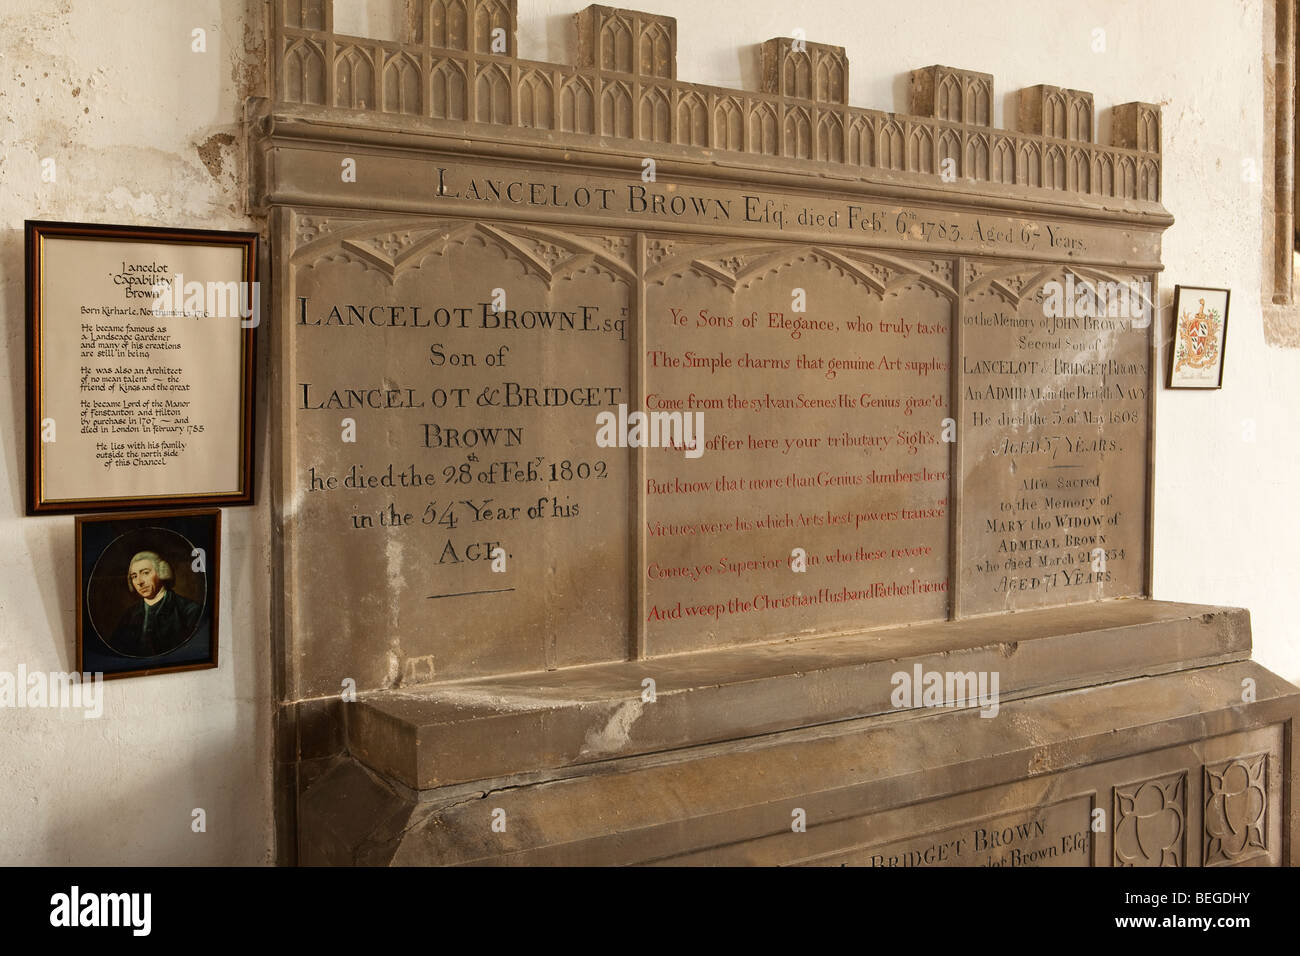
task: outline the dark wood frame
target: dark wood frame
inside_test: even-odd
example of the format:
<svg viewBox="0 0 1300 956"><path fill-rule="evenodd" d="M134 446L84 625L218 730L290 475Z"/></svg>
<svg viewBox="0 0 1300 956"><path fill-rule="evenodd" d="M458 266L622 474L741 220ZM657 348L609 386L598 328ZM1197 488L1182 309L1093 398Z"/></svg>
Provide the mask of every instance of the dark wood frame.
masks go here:
<svg viewBox="0 0 1300 956"><path fill-rule="evenodd" d="M1226 361L1226 351L1230 305L1230 290L1225 288L1202 286L1191 286L1175 285L1169 354L1168 371L1166 381L1167 388L1200 391L1221 389L1224 369ZM1173 378L1176 356L1180 300L1184 289L1225 293L1225 303L1223 315L1223 340L1220 348L1217 384L1210 386L1175 385Z"/></svg>
<svg viewBox="0 0 1300 956"><path fill-rule="evenodd" d="M26 406L27 482L26 511L27 515L203 505L248 506L254 501L253 442L255 403L256 334L261 322L243 329L241 352L241 372L239 420L240 436L240 490L222 494L187 494L183 492L137 498L83 498L52 502L42 499L43 467L41 440L41 367L40 356L42 324L41 281L43 267L40 243L42 238L138 241L177 245L225 245L243 247L244 257L241 279L250 286L257 281L259 252L258 233L27 220L25 224L26 336Z"/></svg>
<svg viewBox="0 0 1300 956"><path fill-rule="evenodd" d="M218 668L220 580L221 509L207 509L185 509L166 511L146 511L97 515L80 515L76 517L75 547L77 588L76 611L76 669L84 673L83 634L86 592L89 581L83 578L83 544L82 529L85 524L132 520L157 521L178 517L214 517L213 548L208 555L208 587L211 627L211 653L208 661L103 674L104 680Z"/></svg>

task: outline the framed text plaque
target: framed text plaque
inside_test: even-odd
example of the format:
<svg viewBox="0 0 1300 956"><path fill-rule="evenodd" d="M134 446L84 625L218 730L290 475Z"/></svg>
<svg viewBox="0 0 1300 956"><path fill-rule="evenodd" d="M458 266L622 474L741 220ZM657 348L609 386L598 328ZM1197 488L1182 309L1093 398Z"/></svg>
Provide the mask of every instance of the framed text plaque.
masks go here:
<svg viewBox="0 0 1300 956"><path fill-rule="evenodd" d="M28 514L186 505L235 505L252 503L252 428L255 331L259 321L256 233L27 221L26 228L28 347Z"/></svg>

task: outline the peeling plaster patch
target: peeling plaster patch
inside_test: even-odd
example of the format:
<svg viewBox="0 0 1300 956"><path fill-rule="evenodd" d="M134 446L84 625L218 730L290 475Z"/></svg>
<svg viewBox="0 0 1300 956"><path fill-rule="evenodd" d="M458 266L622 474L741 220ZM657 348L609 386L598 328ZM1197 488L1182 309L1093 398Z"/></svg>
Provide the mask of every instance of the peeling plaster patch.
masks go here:
<svg viewBox="0 0 1300 956"><path fill-rule="evenodd" d="M640 698L622 703L601 730L592 729L587 732L579 754L583 755L614 752L624 749L630 742L630 732L633 725L642 714L645 704Z"/></svg>
<svg viewBox="0 0 1300 956"><path fill-rule="evenodd" d="M228 133L219 133L210 136L201 144L197 148L198 155L212 177L219 180L222 174L224 160L222 150L227 147L233 146L235 142L235 135Z"/></svg>
<svg viewBox="0 0 1300 956"><path fill-rule="evenodd" d="M251 97L266 96L266 74L267 52L266 37L260 26L261 22L260 18L252 18L252 22L245 22L243 34L242 53L231 53L231 78L236 90L237 102L243 103Z"/></svg>
<svg viewBox="0 0 1300 956"><path fill-rule="evenodd" d="M0 123L7 127L3 151L15 171L26 169L25 153L58 159L59 183L73 188L57 191L78 197L73 215L53 212L55 191L38 182L34 175L13 175L6 169L6 183L18 205L46 217L84 219L132 216L140 224L176 224L179 218L213 222L213 212L228 211L216 223L243 226L237 128L239 109L214 127L225 132L197 146L214 128L212 124L186 131L192 138L187 149L182 138L172 150L122 143L115 127L102 121L127 107L122 68L89 67L86 59L69 55L69 35L84 26L80 12L74 22L70 3L59 3L56 13L47 0L44 12L0 13ZM247 50L240 60L249 90L257 86L252 72L261 31L248 29ZM39 113L39 122L26 122L25 110ZM200 157L189 151L195 147L206 151ZM165 100L167 91L155 91Z"/></svg>
<svg viewBox="0 0 1300 956"><path fill-rule="evenodd" d="M40 140L29 145L31 157L64 157L59 164L59 180L75 186L84 197L74 218L121 216L126 210L139 225L176 223L178 215L211 222L214 200L221 198L223 190L206 175L201 165L192 158L187 162L181 155L150 147L121 146L103 149L87 149L73 145L58 146L60 135L71 144L76 142L67 138L67 128L55 123L44 129ZM14 201L42 211L47 202L49 189L37 181L38 162L23 164L35 172L10 185ZM119 174L116 170L131 170L133 175Z"/></svg>
<svg viewBox="0 0 1300 956"><path fill-rule="evenodd" d="M150 193L143 192L136 196L123 186L118 186L107 194L107 199L110 204L120 208L124 207L130 209L133 216L153 219L159 217L160 209L157 197Z"/></svg>

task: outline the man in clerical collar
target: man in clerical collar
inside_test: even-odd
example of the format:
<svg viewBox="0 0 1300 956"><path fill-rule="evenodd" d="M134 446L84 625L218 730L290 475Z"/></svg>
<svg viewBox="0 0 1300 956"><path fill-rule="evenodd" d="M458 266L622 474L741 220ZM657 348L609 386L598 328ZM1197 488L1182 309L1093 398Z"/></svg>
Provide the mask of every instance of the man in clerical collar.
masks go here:
<svg viewBox="0 0 1300 956"><path fill-rule="evenodd" d="M192 636L198 624L202 610L202 606L173 591L174 577L170 565L155 552L143 551L134 555L130 563L127 576L128 588L143 598L121 617L109 643L113 649L126 656L149 657L161 655L177 648Z"/></svg>

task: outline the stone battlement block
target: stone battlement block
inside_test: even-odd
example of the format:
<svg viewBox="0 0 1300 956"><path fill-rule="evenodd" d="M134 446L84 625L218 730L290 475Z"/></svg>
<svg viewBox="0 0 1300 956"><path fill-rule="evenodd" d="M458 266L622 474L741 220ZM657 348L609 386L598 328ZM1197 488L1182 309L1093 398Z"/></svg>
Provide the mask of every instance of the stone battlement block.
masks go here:
<svg viewBox="0 0 1300 956"><path fill-rule="evenodd" d="M591 4L575 16L578 33L578 66L663 79L676 79L677 26L675 18L636 11Z"/></svg>
<svg viewBox="0 0 1300 956"><path fill-rule="evenodd" d="M843 47L814 43L782 37L768 40L761 45L762 79L762 92L841 105L847 104L848 72L848 60Z"/></svg>
<svg viewBox="0 0 1300 956"><path fill-rule="evenodd" d="M1039 134L1047 137L1093 143L1093 125L1094 107L1092 93L1046 85L1037 85L1020 91L1019 116L1019 128L1022 132Z"/></svg>
<svg viewBox="0 0 1300 956"><path fill-rule="evenodd" d="M1160 117L1160 107L1156 104L1137 102L1133 102L1115 106L1112 112L1112 145L1150 153L1159 153L1161 142Z"/></svg>
<svg viewBox="0 0 1300 956"><path fill-rule="evenodd" d="M911 71L910 112L919 116L978 126L992 126L993 78L991 74L962 70L938 65Z"/></svg>

